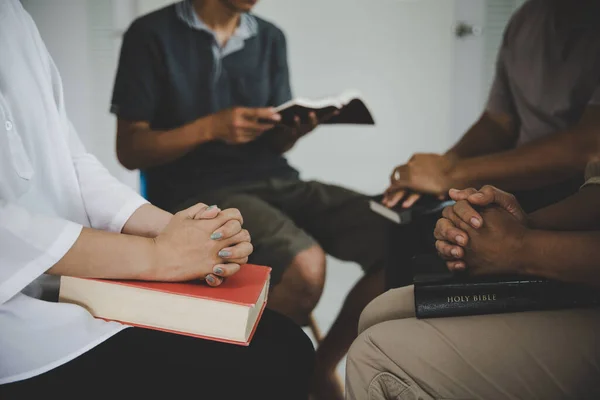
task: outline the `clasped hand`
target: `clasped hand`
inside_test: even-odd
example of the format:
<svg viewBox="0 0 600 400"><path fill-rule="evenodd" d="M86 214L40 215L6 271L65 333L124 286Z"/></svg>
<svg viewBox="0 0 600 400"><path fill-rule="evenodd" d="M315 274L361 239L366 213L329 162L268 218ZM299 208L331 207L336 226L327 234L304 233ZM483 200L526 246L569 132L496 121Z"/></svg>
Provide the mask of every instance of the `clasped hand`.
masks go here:
<svg viewBox="0 0 600 400"><path fill-rule="evenodd" d="M448 268L452 271L458 271L468 269L469 273L476 275L489 274L518 273L522 267L519 262L521 253L524 249L524 239L528 231L527 222L527 216L513 195L500 190L492 186L485 186L478 191L472 188L464 190L450 190L450 197L457 202L443 210L443 217L437 223L434 233L436 240L436 248L442 258L446 260Z"/></svg>
<svg viewBox="0 0 600 400"><path fill-rule="evenodd" d="M198 204L174 215L171 221L159 236L154 239L153 265L152 280L169 281L185 281L197 279L202 279L212 286L217 286L221 284L224 278L231 276L240 270L240 265L246 263L253 249L248 231L242 228L243 222L242 214L236 209L227 209L222 211L216 207L209 207L204 204Z"/></svg>

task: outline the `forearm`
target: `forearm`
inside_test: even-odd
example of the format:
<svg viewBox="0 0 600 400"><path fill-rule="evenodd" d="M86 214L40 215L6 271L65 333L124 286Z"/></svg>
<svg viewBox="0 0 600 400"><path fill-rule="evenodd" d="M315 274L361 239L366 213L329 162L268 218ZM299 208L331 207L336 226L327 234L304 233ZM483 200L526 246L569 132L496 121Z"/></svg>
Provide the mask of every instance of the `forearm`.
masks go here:
<svg viewBox="0 0 600 400"><path fill-rule="evenodd" d="M154 243L152 239L129 235L107 232L88 228L84 228L74 245L70 249L48 272L49 274L91 278L122 279L151 280L153 275Z"/></svg>
<svg viewBox="0 0 600 400"><path fill-rule="evenodd" d="M150 238L153 238L159 235L168 224L173 216L172 214L150 204L145 204L136 211L129 219L123 227L122 233Z"/></svg>
<svg viewBox="0 0 600 400"><path fill-rule="evenodd" d="M523 190L532 189L567 179L576 175L581 175L587 163L598 150L598 141L595 136L587 133L572 131L568 131L538 140L518 148L494 154L472 158L459 160L450 173L450 178L455 187L464 186L480 186L486 184L496 185L505 190Z"/></svg>
<svg viewBox="0 0 600 400"><path fill-rule="evenodd" d="M118 158L122 165L129 169L142 169L175 161L191 151L199 145L213 140L210 117L204 117L175 129L159 131L150 129L148 123L134 123L127 121L119 121L117 131L117 152Z"/></svg>
<svg viewBox="0 0 600 400"><path fill-rule="evenodd" d="M502 151L513 147L517 137L511 122L507 117L499 116L492 117L486 112L481 117L463 136L457 144L446 153L459 159L469 158Z"/></svg>
<svg viewBox="0 0 600 400"><path fill-rule="evenodd" d="M529 226L535 229L566 231L575 231L600 230L600 189L600 185L592 185L586 187L577 193L560 202L534 212L529 215Z"/></svg>
<svg viewBox="0 0 600 400"><path fill-rule="evenodd" d="M530 230L525 237L523 245L523 253L519 258L520 269L522 273L530 275L568 282L579 283L600 287L600 232L558 232L535 230Z"/></svg>
<svg viewBox="0 0 600 400"><path fill-rule="evenodd" d="M582 173L587 163L595 156L600 153L600 107L594 106L589 106L577 125L566 131L537 140L520 147L492 154L459 160L449 173L451 181L454 187L467 186L478 186L489 184L500 186L505 190L527 190L558 182Z"/></svg>

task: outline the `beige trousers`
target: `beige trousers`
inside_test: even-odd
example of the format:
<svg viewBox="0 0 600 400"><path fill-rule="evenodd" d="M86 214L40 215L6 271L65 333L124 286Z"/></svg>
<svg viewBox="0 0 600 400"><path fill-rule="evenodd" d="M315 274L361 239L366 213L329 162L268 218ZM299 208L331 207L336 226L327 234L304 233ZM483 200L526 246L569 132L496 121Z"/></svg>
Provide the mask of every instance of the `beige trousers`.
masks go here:
<svg viewBox="0 0 600 400"><path fill-rule="evenodd" d="M390 290L373 301L362 314L359 329L360 334L348 353L346 391L348 400L380 400L483 399L487 400L504 399L548 400L559 399L600 399L600 309L584 309L560 311L533 312L419 320L414 317L414 296L412 287Z"/></svg>

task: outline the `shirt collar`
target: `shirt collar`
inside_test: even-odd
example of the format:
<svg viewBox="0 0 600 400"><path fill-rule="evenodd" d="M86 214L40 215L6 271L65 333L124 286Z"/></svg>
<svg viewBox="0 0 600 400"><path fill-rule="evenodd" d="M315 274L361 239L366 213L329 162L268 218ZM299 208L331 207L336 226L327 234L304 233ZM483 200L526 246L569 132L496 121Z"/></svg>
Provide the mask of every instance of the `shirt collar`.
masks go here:
<svg viewBox="0 0 600 400"><path fill-rule="evenodd" d="M192 0L183 0L176 5L176 11L179 18L191 28L209 33L214 36L214 32L199 18L193 7ZM258 34L258 24L256 18L252 15L244 12L240 17L240 22L231 39L244 41Z"/></svg>

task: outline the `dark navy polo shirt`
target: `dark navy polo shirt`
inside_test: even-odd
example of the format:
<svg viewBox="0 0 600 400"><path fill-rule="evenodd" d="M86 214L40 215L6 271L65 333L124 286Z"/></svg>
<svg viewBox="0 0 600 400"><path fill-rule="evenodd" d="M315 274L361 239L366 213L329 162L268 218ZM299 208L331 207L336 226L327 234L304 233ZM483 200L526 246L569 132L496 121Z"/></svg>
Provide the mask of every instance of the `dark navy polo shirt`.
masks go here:
<svg viewBox="0 0 600 400"><path fill-rule="evenodd" d="M176 128L200 118L234 106L253 107L277 106L291 99L285 37L282 31L272 24L248 13L236 33L237 47L228 53L215 51L215 38L209 30L196 27L181 18L181 8L184 2L171 5L142 17L133 22L124 36L113 94L111 111L121 119L132 121L148 121L153 130L167 130ZM204 192L269 178L298 179L298 172L290 167L284 157L271 150L267 143L260 139L247 144L231 145L216 141L204 144L174 162L144 170L148 199L161 208L171 209L183 202Z"/></svg>

